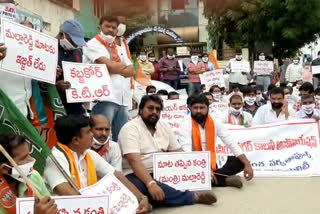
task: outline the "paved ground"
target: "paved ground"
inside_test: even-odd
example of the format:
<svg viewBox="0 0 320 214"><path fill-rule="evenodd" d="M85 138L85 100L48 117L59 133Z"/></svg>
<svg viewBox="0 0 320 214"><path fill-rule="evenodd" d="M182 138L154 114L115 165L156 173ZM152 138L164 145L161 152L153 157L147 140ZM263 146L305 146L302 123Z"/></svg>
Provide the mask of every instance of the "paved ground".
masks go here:
<svg viewBox="0 0 320 214"><path fill-rule="evenodd" d="M313 178L255 178L255 180L251 182L245 183L244 187L240 190L232 188L215 188L213 191L218 198L218 202L214 205L210 206L200 205L187 206L176 208L160 208L153 211L154 214L213 214L287 214L320 214L320 177L315 177Z"/></svg>

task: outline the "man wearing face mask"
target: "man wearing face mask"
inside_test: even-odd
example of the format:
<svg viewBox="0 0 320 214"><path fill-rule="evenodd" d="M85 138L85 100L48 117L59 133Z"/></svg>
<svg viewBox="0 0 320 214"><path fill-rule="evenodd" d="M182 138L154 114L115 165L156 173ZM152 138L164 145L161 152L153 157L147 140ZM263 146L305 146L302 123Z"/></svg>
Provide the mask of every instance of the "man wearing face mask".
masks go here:
<svg viewBox="0 0 320 214"><path fill-rule="evenodd" d="M314 74L313 77L313 84L315 88L318 88L319 87L320 75L320 74ZM312 70L312 66L320 66L320 50L318 53L318 57L314 60L313 60L311 64L311 68Z"/></svg>
<svg viewBox="0 0 320 214"><path fill-rule="evenodd" d="M212 95L214 99L214 102L221 102L225 101L223 99L222 91L221 89L218 85L214 85L210 87L209 91Z"/></svg>
<svg viewBox="0 0 320 214"><path fill-rule="evenodd" d="M254 88L248 87L244 89L244 102L245 102L243 107L243 111L250 113L252 117L254 116L257 110L260 106L257 104L256 89Z"/></svg>
<svg viewBox="0 0 320 214"><path fill-rule="evenodd" d="M284 97L284 93L283 89L278 87L273 87L269 93L270 97L270 102L265 105L260 107L257 111L253 119L252 124L253 125L261 125L273 123L292 119L294 117L295 113L292 109L288 107L288 103L285 99Z"/></svg>
<svg viewBox="0 0 320 214"><path fill-rule="evenodd" d="M114 167L116 171L122 172L122 156L119 145L115 142L111 140L110 139L110 131L111 129L109 120L103 115L91 115L89 123L90 125L91 130L93 134L93 140L92 144L91 149L95 151L102 157L112 166Z"/></svg>
<svg viewBox="0 0 320 214"><path fill-rule="evenodd" d="M264 91L267 91L267 87L271 84L271 75L270 71L262 71L258 73L255 74L257 75L256 78L257 85L262 85L264 89ZM259 61L263 62L265 61L265 57L264 53L260 53L259 56Z"/></svg>
<svg viewBox="0 0 320 214"><path fill-rule="evenodd" d="M118 135L121 128L128 120L128 107L132 105L132 94L131 96L132 86L130 83L130 78L134 76L135 72L130 56L130 52L126 45L124 40L120 40L125 43L121 47L121 51L115 40L119 30L118 31L119 23L119 18L112 16L104 15L100 20L100 28L101 32L88 42L86 47L84 49L84 61L88 63L106 64L111 79L114 98L105 101L99 102L93 107L92 112L95 114L104 114L110 121L112 129L112 136L114 141L117 141Z"/></svg>
<svg viewBox="0 0 320 214"><path fill-rule="evenodd" d="M267 102L264 97L263 94L264 96L263 91L263 86L257 85L255 89L256 97L256 103L258 107L259 107L267 103Z"/></svg>
<svg viewBox="0 0 320 214"><path fill-rule="evenodd" d="M196 53L192 53L191 57L191 61L187 64L188 75L189 79L188 88L188 92L189 96L193 94L194 93L199 93L201 84L199 75L207 71L203 62L199 61L199 57Z"/></svg>
<svg viewBox="0 0 320 214"><path fill-rule="evenodd" d="M316 109L315 99L313 95L303 95L301 98L301 104L302 102L301 110L296 113L295 117L298 119L309 119L311 118L317 120L315 121L319 121L320 117L320 110Z"/></svg>
<svg viewBox="0 0 320 214"><path fill-rule="evenodd" d="M228 63L225 70L229 73L229 89L230 89L234 88L235 84L237 86L239 86L240 90L246 85L249 83L248 79L250 74L249 73L250 71L237 72L233 72L231 68L231 66L232 62L237 61L241 61L249 64L249 62L247 60L243 59L242 52L242 50L237 48L235 58L231 59Z"/></svg>
<svg viewBox="0 0 320 214"><path fill-rule="evenodd" d="M40 201L37 197L35 201L34 212L36 214L54 214L58 212L57 207L54 202L55 201L49 198L50 194L40 174L35 170L33 170L33 166L36 160L30 156L29 151L29 146L25 138L20 136L16 136L11 134L4 134L0 136L0 143L18 165L25 175L30 179L34 187L43 197ZM0 157L0 168L1 172L0 181L0 187L1 195L6 197L0 198L0 213L3 214L16 213L16 198L35 197L29 185L27 185L18 172L9 162L5 156L1 152Z"/></svg>
<svg viewBox="0 0 320 214"><path fill-rule="evenodd" d="M60 33L55 37L59 40L58 59L57 78L56 85L63 104L68 115L69 114L82 114L85 112L82 106L82 103L67 103L66 94L65 90L70 88L71 84L64 80L62 66L62 61L81 63L82 61L82 52L81 48L86 45L84 38L84 30L82 25L78 21L74 20L66 20L60 27Z"/></svg>
<svg viewBox="0 0 320 214"><path fill-rule="evenodd" d="M139 58L138 62L142 71L148 78L149 79L151 79L151 76L154 72L154 67L152 63L148 61L147 55L145 51L140 51Z"/></svg>
<svg viewBox="0 0 320 214"><path fill-rule="evenodd" d="M302 96L307 95L314 95L314 89L313 85L310 82L306 82L302 84L300 88L299 86L299 97L297 98L301 99ZM297 111L301 110L301 107L302 103L299 99L298 101L294 103L293 108L296 112ZM316 109L320 109L320 105L317 103L315 107Z"/></svg>
<svg viewBox="0 0 320 214"><path fill-rule="evenodd" d="M178 87L179 79L179 73L181 72L178 60L175 58L174 49L172 48L168 48L167 51L167 55L166 57L161 59L160 62L160 72L162 73L163 77L163 82L170 85L171 86L175 89L179 88Z"/></svg>
<svg viewBox="0 0 320 214"><path fill-rule="evenodd" d="M232 95L230 98L229 108L223 114L223 122L228 124L245 126L247 127L251 125L252 121L252 116L250 113L243 111L243 98L239 95Z"/></svg>
<svg viewBox="0 0 320 214"><path fill-rule="evenodd" d="M294 86L297 84L297 81L302 80L303 68L301 64L299 63L300 61L299 57L297 56L296 55L293 59L293 63L289 64L286 71L285 77L286 81L290 83Z"/></svg>
<svg viewBox="0 0 320 214"><path fill-rule="evenodd" d="M212 64L209 60L208 54L206 53L205 52L202 56L202 62L204 63L206 70L207 71L211 71L215 70L213 63Z"/></svg>

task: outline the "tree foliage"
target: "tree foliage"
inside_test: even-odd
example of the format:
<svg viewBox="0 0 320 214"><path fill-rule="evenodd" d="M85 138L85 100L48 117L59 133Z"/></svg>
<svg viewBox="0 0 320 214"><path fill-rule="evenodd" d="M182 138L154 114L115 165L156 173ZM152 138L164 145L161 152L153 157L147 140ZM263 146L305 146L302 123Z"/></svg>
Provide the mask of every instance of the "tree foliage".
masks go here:
<svg viewBox="0 0 320 214"><path fill-rule="evenodd" d="M320 0L205 0L205 14L209 21L208 29L211 40L211 44L215 48L221 47L221 41L224 41L232 47L241 47L248 46L252 51L256 47L257 43L264 43L272 46L274 56L281 58L294 55L304 45L313 41L319 36L320 30Z"/></svg>

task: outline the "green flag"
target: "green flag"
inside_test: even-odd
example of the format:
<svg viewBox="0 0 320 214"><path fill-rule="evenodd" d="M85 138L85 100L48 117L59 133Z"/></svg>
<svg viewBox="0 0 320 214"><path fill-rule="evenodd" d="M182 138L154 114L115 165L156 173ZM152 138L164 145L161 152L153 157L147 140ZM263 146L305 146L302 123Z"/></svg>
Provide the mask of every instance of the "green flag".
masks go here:
<svg viewBox="0 0 320 214"><path fill-rule="evenodd" d="M31 154L36 160L35 168L42 174L45 166L45 162L47 157L52 153L49 148L43 140L36 129L32 125L24 116L15 105L0 88L0 134L5 133L12 133L18 135L24 136L31 145Z"/></svg>

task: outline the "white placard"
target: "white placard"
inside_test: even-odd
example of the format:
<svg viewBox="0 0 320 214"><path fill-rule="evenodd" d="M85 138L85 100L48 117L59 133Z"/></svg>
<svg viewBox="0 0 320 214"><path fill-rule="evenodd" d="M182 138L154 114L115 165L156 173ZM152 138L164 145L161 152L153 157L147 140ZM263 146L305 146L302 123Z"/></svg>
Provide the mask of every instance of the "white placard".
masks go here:
<svg viewBox="0 0 320 214"><path fill-rule="evenodd" d="M65 196L51 197L54 199L58 209L57 213L66 214L80 214L89 213L87 214L94 213L98 214L101 213L107 213L109 202L109 197L104 195L105 196ZM16 214L30 214L34 213L34 198L18 198L16 202Z"/></svg>
<svg viewBox="0 0 320 214"><path fill-rule="evenodd" d="M139 204L136 197L112 174L110 174L98 181L100 182L80 190L81 195L109 195L110 197L108 214L135 214Z"/></svg>
<svg viewBox="0 0 320 214"><path fill-rule="evenodd" d="M274 65L272 61L255 61L254 64L254 72L258 73L257 74L261 73L265 74L269 74L274 71Z"/></svg>
<svg viewBox="0 0 320 214"><path fill-rule="evenodd" d="M199 75L201 83L202 85L203 83L206 87L206 90L209 91L210 87L214 85L218 85L220 87L225 87L225 83L223 74L223 70L221 69L218 70L210 71L203 73Z"/></svg>
<svg viewBox="0 0 320 214"><path fill-rule="evenodd" d="M67 62L63 61L62 63L63 69L64 80L71 83L71 88L66 90L67 100L68 103L83 102L89 102L97 100L100 101L108 100L113 98L113 96L110 78L107 68L105 64L88 64Z"/></svg>
<svg viewBox="0 0 320 214"><path fill-rule="evenodd" d="M161 153L157 153L153 154L153 173L154 179L160 182L168 185L178 190L188 190L192 191L205 190L211 190L211 169L210 152L207 151L203 152L197 152Z"/></svg>
<svg viewBox="0 0 320 214"><path fill-rule="evenodd" d="M249 73L250 71L250 65L248 61L244 60L239 61L235 60L231 62L231 72L242 72Z"/></svg>
<svg viewBox="0 0 320 214"><path fill-rule="evenodd" d="M312 74L320 74L320 65L316 66L312 66Z"/></svg>
<svg viewBox="0 0 320 214"><path fill-rule="evenodd" d="M1 18L1 39L7 48L7 55L0 63L0 72L7 72L21 76L23 76L45 82L55 84L56 78L56 71L58 59L58 40L43 33L41 33L28 27L21 25L7 19Z"/></svg>

